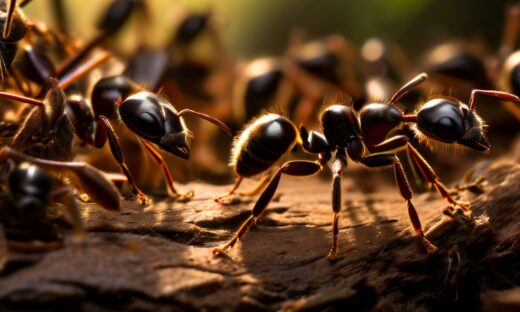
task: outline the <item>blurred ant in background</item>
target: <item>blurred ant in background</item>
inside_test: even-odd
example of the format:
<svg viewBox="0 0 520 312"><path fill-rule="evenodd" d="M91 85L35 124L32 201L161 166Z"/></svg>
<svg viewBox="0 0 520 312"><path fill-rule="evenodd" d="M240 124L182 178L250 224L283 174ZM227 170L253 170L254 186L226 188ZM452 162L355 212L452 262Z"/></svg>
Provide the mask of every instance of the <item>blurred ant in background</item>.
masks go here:
<svg viewBox="0 0 520 312"><path fill-rule="evenodd" d="M350 95L353 99L355 109L359 109L366 100L365 85L365 76L360 66L361 58L356 47L340 34L333 34L319 40L307 41L303 32L298 30L293 33L290 43L288 55L295 66L291 67L291 78L300 80L304 90L309 94L317 94L315 99L309 98L312 102L298 106L296 114L296 120L306 123L310 122L315 115L318 104L324 97L344 92Z"/></svg>
<svg viewBox="0 0 520 312"><path fill-rule="evenodd" d="M4 146L0 151L0 161L2 165L0 176L2 193L1 197L2 205L0 209L0 271L6 262L8 249L26 252L45 251L60 248L63 244L63 234L56 221L56 212L50 208L59 202L63 207L68 220L73 227L76 235L82 236L85 232L80 211L72 188L85 193L96 203L105 209L115 211L120 210L120 197L114 185L98 170L88 164L77 162L61 162L31 157ZM62 177L67 177L71 185L63 183Z"/></svg>

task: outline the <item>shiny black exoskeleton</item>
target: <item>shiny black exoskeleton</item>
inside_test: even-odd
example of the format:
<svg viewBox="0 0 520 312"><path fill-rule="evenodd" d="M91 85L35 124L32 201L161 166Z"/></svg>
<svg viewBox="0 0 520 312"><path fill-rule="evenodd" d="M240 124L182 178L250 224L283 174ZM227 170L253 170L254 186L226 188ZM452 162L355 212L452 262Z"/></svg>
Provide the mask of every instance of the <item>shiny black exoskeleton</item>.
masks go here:
<svg viewBox="0 0 520 312"><path fill-rule="evenodd" d="M303 125L300 129L301 144L304 150L310 153L319 155L319 162L291 161L282 165L271 180L254 206L251 216L245 221L230 241L221 247L214 249L214 253L218 254L231 247L247 233L249 229L259 218L273 197L282 174L297 175L303 176L315 173L332 160L330 166L333 176L332 188L333 228L333 243L329 253L329 258L334 258L338 248L337 242L339 213L341 206L341 176L347 165L347 157L354 161L371 168L393 167L397 186L401 195L406 202L411 222L417 235L430 253L438 249L425 236L416 210L411 201L413 194L397 152L406 151L415 166L427 182L433 185L436 189L451 205L455 205L467 210L469 205L455 200L449 193L429 164L409 142L408 137L396 134L399 126L405 123L414 123L418 134L443 143L457 143L479 151L485 151L490 148L485 136L482 122L474 110L475 99L477 95L486 95L509 101L520 102L520 98L508 93L490 90L474 90L468 106L454 99L443 98L429 100L418 111L416 115L405 115L396 104L399 100L414 88L426 80L427 74L420 74L398 90L388 102L366 104L357 114L351 106L339 104L329 106L322 112L320 119L323 133L307 130ZM236 191L243 178L266 171L277 160L296 142L294 138L295 129L290 121L278 115L269 114L261 117L247 126L235 142L231 163L239 177L229 194L215 199L219 202ZM264 179L254 191L260 190L268 181Z"/></svg>
<svg viewBox="0 0 520 312"><path fill-rule="evenodd" d="M233 103L237 121L244 123L260 113L263 110L268 109L274 105L277 97L281 91L281 84L285 77L281 63L281 61L275 58L259 58L250 62L242 69L241 74L234 87L234 96Z"/></svg>
<svg viewBox="0 0 520 312"><path fill-rule="evenodd" d="M230 133L229 128L217 119L202 113L188 109L178 111L165 99L149 91L144 91L129 79L123 76L115 76L99 80L95 86L92 96L92 102L96 123L95 135L93 139L93 145L101 149L108 140L113 155L132 187L134 194L138 196L138 201L144 204L148 202L146 195L141 191L134 181L128 167L118 138L112 125L119 125L121 121L129 129L138 136L147 152L161 165L167 180L170 191L174 194L180 196L185 196L177 192L173 184L173 178L166 164L159 151L153 144L157 144L161 149L185 160L190 159L190 151L188 142L191 135L190 131L187 129L181 116L185 114L191 114L215 124ZM191 191L189 197L193 196Z"/></svg>
<svg viewBox="0 0 520 312"><path fill-rule="evenodd" d="M242 177L251 177L263 172L269 168L296 143L297 135L297 130L289 120L281 116L274 114L268 114L262 116L253 122L240 136L235 143L231 163L234 167L237 174Z"/></svg>
<svg viewBox="0 0 520 312"><path fill-rule="evenodd" d="M418 131L432 139L445 143L457 143L482 152L489 151L490 145L483 131L483 122L474 110L470 110L468 106L455 99L440 98L430 100L423 105L417 113L417 120L416 122Z"/></svg>
<svg viewBox="0 0 520 312"><path fill-rule="evenodd" d="M142 0L113 0L109 5L104 14L99 20L97 26L100 31L109 34L113 34L119 31L120 29L126 22L132 13L138 6Z"/></svg>
<svg viewBox="0 0 520 312"><path fill-rule="evenodd" d="M210 15L206 14L190 14L184 18L178 27L176 31L174 39L176 43L181 43L185 44L190 42L202 33L206 27L208 23Z"/></svg>
<svg viewBox="0 0 520 312"><path fill-rule="evenodd" d="M43 251L58 248L63 244L62 233L59 224L63 224L61 218L62 214L50 213L54 207L53 203L63 203L58 208L63 208L68 221L77 234L84 234L84 229L81 215L76 201L73 187L86 193L92 201L109 210L120 210L120 197L115 187L103 173L93 167L81 162L62 162L32 157L8 147L2 147L0 151L0 212L0 246L6 246L8 240L10 249L18 249L22 251ZM0 272L4 263L7 250L0 250ZM57 173L61 176L66 177L70 183L62 184L60 178L52 176L51 173ZM55 222L56 217L60 218L60 222Z"/></svg>
<svg viewBox="0 0 520 312"><path fill-rule="evenodd" d="M54 178L38 167L27 163L17 166L12 163L6 163L11 166L2 178L6 187L7 201L3 202L0 208L0 223L3 227L5 232L6 239L19 242L29 242L36 239L42 242L55 242L59 241L59 234L55 227L49 222L47 214L49 205L53 194ZM1 237L4 233L0 233Z"/></svg>
<svg viewBox="0 0 520 312"><path fill-rule="evenodd" d="M49 202L54 183L54 179L49 174L35 166L31 165L24 168L18 167L13 169L8 176L8 193L13 205L15 214L27 218L39 218L45 213L45 209Z"/></svg>
<svg viewBox="0 0 520 312"><path fill-rule="evenodd" d="M119 107L119 111L121 118L126 126L141 137L157 145L162 149L176 156L186 160L190 158L190 152L188 144L189 132L186 127L183 120L173 106L164 99L153 93L146 91L142 91L131 96L125 99Z"/></svg>

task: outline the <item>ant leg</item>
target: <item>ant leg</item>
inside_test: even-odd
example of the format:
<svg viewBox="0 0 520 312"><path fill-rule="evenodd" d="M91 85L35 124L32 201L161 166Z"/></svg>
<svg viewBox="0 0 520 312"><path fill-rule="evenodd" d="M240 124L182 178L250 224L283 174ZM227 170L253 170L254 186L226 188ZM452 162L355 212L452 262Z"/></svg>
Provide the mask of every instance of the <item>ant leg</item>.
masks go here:
<svg viewBox="0 0 520 312"><path fill-rule="evenodd" d="M76 237L80 238L85 235L85 231L84 224L82 219L80 210L74 195L73 189L69 186L66 186L55 191L51 194L51 198L56 201L62 201L65 208L68 216L74 228L74 233Z"/></svg>
<svg viewBox="0 0 520 312"><path fill-rule="evenodd" d="M219 196L214 199L215 202L220 203L225 203L225 199L230 196L233 195L243 181L243 177L242 176L238 176L235 182L235 183L229 192L223 195Z"/></svg>
<svg viewBox="0 0 520 312"><path fill-rule="evenodd" d="M318 163L309 161L290 161L282 165L271 180L268 185L255 204L253 208L250 216L240 227L233 236L227 243L220 247L213 249L213 254L217 255L222 253L229 248L231 248L235 245L237 241L242 239L246 235L250 228L262 215L275 193L279 183L282 174L285 174L295 176L307 176L312 175L320 171L323 168Z"/></svg>
<svg viewBox="0 0 520 312"><path fill-rule="evenodd" d="M107 61L111 57L110 53L102 52L86 62L72 72L67 75L60 78L59 82L59 86L61 89L65 89L82 77L84 76L95 68Z"/></svg>
<svg viewBox="0 0 520 312"><path fill-rule="evenodd" d="M0 163L4 162L8 159L18 162L28 162L37 165L43 170L47 170L61 174L65 171L74 187L85 192L96 203L105 209L110 210L120 210L120 199L119 194L113 183L110 182L101 171L88 164L81 162L67 162L55 161L32 157L5 146L0 149Z"/></svg>
<svg viewBox="0 0 520 312"><path fill-rule="evenodd" d="M399 135L390 138L378 145L369 147L370 152L374 153L379 152L386 152L392 150L396 151L401 150L406 146L406 150L411 157L413 162L419 170L421 178L427 182L433 184L440 195L444 198L451 204L462 207L465 210L469 210L469 204L455 200L450 194L446 187L442 183L432 168L428 163L420 154L409 142L407 136Z"/></svg>
<svg viewBox="0 0 520 312"><path fill-rule="evenodd" d="M127 177L128 181L132 187L134 193L137 197L138 202L143 205L149 204L149 200L147 197L139 188L135 183L126 163L124 155L118 138L109 120L104 116L102 115L98 117L95 138L95 146L100 149L105 143L108 139L110 147L112 154L119 165L123 174Z"/></svg>
<svg viewBox="0 0 520 312"><path fill-rule="evenodd" d="M436 189L442 197L446 199L449 203L462 208L467 211L468 211L470 207L468 203L466 203L455 200L436 174L433 169L417 150L410 144L407 144L407 151L411 155L414 162L417 166L422 176L426 178L426 180L434 185Z"/></svg>
<svg viewBox="0 0 520 312"><path fill-rule="evenodd" d="M437 247L427 239L424 234L420 220L416 210L411 200L413 195L413 193L399 158L393 154L380 154L366 157L361 160L363 164L369 167L383 167L392 165L394 169L395 180L401 195L406 202L408 209L408 213L413 227L417 235L428 252L431 253L437 251Z"/></svg>
<svg viewBox="0 0 520 312"><path fill-rule="evenodd" d="M150 143L140 138L139 138L145 147L148 153L153 157L156 162L160 164L163 170L165 176L167 180L168 185L170 192L181 200L189 199L194 196L194 192L191 190L185 193L179 193L176 189L174 185L173 177L164 159L158 150Z"/></svg>
<svg viewBox="0 0 520 312"><path fill-rule="evenodd" d="M271 178L272 174L268 173L261 179L255 187L250 190L243 192L238 192L238 196L243 196L250 197L255 195L259 193L268 183ZM236 193L236 191L240 185L244 178L239 176L236 180L234 185L229 192L214 199L216 203L225 204L229 204L228 200L232 195Z"/></svg>
<svg viewBox="0 0 520 312"><path fill-rule="evenodd" d="M267 185L271 178L272 174L272 172L269 172L261 179L255 187L247 191L237 193L241 196L253 196L257 194Z"/></svg>
<svg viewBox="0 0 520 312"><path fill-rule="evenodd" d="M339 214L341 207L341 179L342 173L347 164L347 158L343 155L337 155L334 161L331 166L331 171L333 172L332 189L332 206L334 215L333 218L333 239L331 248L327 256L328 259L331 260L335 259L338 249L339 220Z"/></svg>

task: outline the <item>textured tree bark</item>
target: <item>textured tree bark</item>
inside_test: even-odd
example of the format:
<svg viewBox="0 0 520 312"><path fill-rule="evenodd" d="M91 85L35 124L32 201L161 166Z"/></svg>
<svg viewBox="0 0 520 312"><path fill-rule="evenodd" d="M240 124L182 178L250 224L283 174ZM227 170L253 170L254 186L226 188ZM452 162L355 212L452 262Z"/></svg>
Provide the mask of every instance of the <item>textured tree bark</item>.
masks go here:
<svg viewBox="0 0 520 312"><path fill-rule="evenodd" d="M330 262L325 258L331 243L332 208L330 182L316 177L304 179L283 178L277 201L272 203L260 221L236 247L223 256L213 256L211 250L231 237L232 232L248 217L252 201L225 206L214 203L212 198L224 192L226 187L203 184L188 185L197 193L194 200L184 203L157 200L153 205L143 208L127 201L120 213L106 212L91 204L85 205L83 214L90 232L82 241L68 239L65 247L52 252L37 254L10 253L6 268L0 275L0 309L81 309L199 310L274 310L299 311L347 307L351 310L407 311L450 310L461 308L465 311L509 307L520 308L520 258L520 165L504 160L476 168L472 179L482 178L482 193L478 187L459 192L462 198L471 202L473 218L456 211L449 217L441 214L448 204L434 192L415 195L414 200L428 237L440 250L434 254L426 253L421 243L413 234L404 202L393 184L384 182L372 193L361 193L354 179L344 176L338 260Z"/></svg>

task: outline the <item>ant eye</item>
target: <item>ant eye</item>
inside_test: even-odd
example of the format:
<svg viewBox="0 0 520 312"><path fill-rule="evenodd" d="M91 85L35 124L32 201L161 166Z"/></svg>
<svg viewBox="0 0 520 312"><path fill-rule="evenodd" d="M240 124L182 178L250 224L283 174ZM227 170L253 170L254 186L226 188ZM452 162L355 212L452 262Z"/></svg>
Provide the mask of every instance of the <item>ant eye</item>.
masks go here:
<svg viewBox="0 0 520 312"><path fill-rule="evenodd" d="M456 121L449 117L443 117L436 122L434 128L435 133L440 139L450 141L455 140L458 138L461 126L461 124L456 122Z"/></svg>
<svg viewBox="0 0 520 312"><path fill-rule="evenodd" d="M164 129L160 121L156 116L147 112L142 112L144 113L139 114L136 120L135 125L139 132L146 136L156 138L162 136L164 133Z"/></svg>

